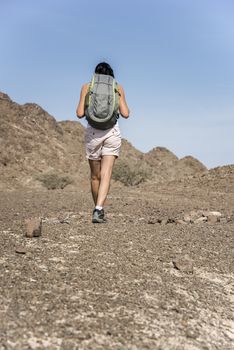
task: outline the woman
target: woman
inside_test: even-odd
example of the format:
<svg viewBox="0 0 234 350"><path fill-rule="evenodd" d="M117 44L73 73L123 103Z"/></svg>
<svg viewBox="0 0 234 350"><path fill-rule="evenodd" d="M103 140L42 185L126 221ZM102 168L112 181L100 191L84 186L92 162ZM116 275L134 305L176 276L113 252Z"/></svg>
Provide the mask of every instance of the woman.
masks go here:
<svg viewBox="0 0 234 350"><path fill-rule="evenodd" d="M93 223L103 223L106 221L104 215L104 204L109 191L112 172L115 160L119 155L121 144L121 136L117 118L113 127L106 130L103 130L95 128L88 123L85 139L86 149L86 156L89 162L91 174L91 189L95 207L92 220ZM90 84L84 84L81 90L80 99L76 112L78 118L87 117L86 106L88 93L89 93ZM118 109L122 117L127 118L129 117L129 109L126 102L123 87L117 84L119 99ZM95 69L95 74L100 75L106 75L114 78L114 74L112 69L109 64L102 62L97 65Z"/></svg>

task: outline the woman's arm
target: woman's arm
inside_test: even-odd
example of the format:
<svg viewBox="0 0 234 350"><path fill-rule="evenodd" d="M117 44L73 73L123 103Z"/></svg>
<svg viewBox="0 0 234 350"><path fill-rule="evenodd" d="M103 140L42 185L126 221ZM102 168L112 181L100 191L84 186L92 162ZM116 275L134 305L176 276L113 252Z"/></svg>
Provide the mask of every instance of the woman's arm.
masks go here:
<svg viewBox="0 0 234 350"><path fill-rule="evenodd" d="M123 89L121 85L118 85L119 93L120 93L119 102L119 110L122 117L127 118L129 117L130 112L125 98L125 94Z"/></svg>
<svg viewBox="0 0 234 350"><path fill-rule="evenodd" d="M76 110L76 114L78 118L83 118L84 116L85 102L85 98L88 91L88 84L84 84L82 87L80 95L80 100Z"/></svg>

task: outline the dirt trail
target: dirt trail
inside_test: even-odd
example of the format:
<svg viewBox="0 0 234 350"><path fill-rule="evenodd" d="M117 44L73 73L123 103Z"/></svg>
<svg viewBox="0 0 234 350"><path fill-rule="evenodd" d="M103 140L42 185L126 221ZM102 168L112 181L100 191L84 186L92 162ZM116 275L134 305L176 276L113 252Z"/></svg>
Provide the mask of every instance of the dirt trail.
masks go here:
<svg viewBox="0 0 234 350"><path fill-rule="evenodd" d="M179 187L173 193L170 186L158 189L146 185L136 189L113 188L106 207L108 222L102 226L90 223L92 204L88 189L73 191L25 191L1 192L0 197L0 320L0 349L51 349L101 349L126 350L159 349L163 350L234 349L234 295L233 240L234 224L232 209L233 196L229 193L211 190L208 195L201 196L199 188L181 191ZM199 209L219 209L228 220L224 223L179 225L172 222L164 225L152 220L159 218L180 218L187 210ZM30 239L24 237L23 219L32 216L43 216L43 231L41 237ZM16 253L15 248L20 246L25 249L25 254ZM177 269L174 262L182 258L182 267Z"/></svg>

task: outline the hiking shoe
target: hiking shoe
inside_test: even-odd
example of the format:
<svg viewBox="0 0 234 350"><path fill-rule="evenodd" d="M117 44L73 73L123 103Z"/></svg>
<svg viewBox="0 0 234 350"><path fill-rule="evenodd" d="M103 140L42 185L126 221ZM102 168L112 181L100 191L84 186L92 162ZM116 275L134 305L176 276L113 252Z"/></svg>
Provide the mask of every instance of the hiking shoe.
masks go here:
<svg viewBox="0 0 234 350"><path fill-rule="evenodd" d="M100 209L94 209L93 214L92 223L105 223L106 221L106 219L104 217L104 211L103 209L99 210Z"/></svg>

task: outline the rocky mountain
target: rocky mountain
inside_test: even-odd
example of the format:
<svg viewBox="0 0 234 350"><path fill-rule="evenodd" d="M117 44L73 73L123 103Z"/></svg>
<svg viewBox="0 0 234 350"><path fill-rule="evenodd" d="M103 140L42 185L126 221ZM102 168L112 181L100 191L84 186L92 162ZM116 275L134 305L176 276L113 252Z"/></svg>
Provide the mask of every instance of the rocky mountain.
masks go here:
<svg viewBox="0 0 234 350"><path fill-rule="evenodd" d="M154 173L157 179L161 180L171 180L180 178L186 176L191 176L203 172L207 171L207 168L198 160L191 156L187 156L183 158L179 159L177 156L167 149L163 147L157 147L152 150L144 155L144 161L148 164L154 169Z"/></svg>
<svg viewBox="0 0 234 350"><path fill-rule="evenodd" d="M37 104L33 103L28 103L21 105L15 102L6 94L0 92L0 188L12 188L24 186L34 187L39 185L38 178L41 174L57 174L70 176L77 184L87 183L89 176L89 171L84 150L84 127L77 121L58 121ZM166 181L187 176L193 176L207 171L206 167L196 159L190 156L181 159L165 148L161 147L157 147L145 154L137 150L127 141L123 139L123 144L120 161L136 168L144 168L150 175L150 179L157 181Z"/></svg>

